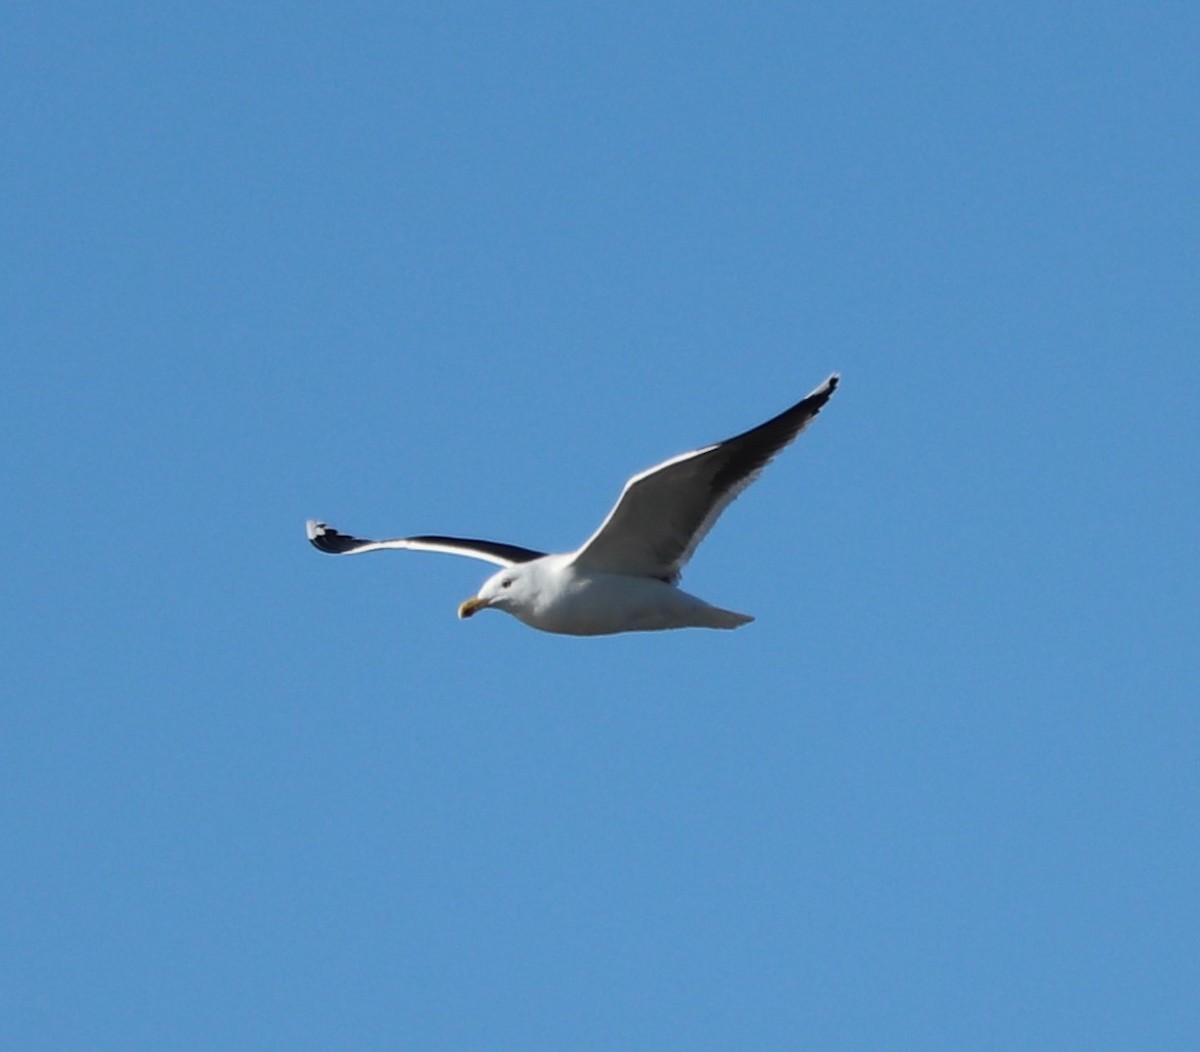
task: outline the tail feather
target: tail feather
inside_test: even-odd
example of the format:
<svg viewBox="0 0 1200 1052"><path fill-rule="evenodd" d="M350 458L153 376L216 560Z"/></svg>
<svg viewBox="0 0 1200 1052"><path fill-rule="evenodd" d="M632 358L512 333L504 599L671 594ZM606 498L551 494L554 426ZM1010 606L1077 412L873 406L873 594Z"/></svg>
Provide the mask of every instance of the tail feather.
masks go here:
<svg viewBox="0 0 1200 1052"><path fill-rule="evenodd" d="M733 629L749 623L755 620L753 616L715 607L710 607L711 620L707 623L705 627L724 629Z"/></svg>

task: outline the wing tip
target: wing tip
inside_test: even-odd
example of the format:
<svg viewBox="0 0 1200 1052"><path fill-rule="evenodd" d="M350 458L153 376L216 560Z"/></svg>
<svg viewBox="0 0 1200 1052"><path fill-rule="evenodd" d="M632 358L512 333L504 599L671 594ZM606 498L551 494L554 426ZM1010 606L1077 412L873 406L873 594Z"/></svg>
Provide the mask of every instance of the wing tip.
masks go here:
<svg viewBox="0 0 1200 1052"><path fill-rule="evenodd" d="M830 399L840 383L841 376L839 372L830 373L829 377L798 404L808 406L811 415L816 415Z"/></svg>
<svg viewBox="0 0 1200 1052"><path fill-rule="evenodd" d="M309 519L306 523L306 531L308 539L313 546L318 550L328 554L344 554L362 546L366 542L343 534L321 521Z"/></svg>

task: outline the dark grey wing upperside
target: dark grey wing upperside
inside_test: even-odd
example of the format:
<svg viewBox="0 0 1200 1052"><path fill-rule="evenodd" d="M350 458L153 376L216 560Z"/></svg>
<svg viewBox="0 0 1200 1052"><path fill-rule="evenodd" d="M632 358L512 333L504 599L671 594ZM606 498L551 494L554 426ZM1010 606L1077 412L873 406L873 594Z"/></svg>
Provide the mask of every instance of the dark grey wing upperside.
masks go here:
<svg viewBox="0 0 1200 1052"><path fill-rule="evenodd" d="M542 557L544 552L504 543L479 539L429 535L383 540L364 539L343 533L321 522L310 520L307 525L308 538L314 547L325 553L341 555L391 549L419 550L459 555L479 559L503 566L530 561Z"/></svg>
<svg viewBox="0 0 1200 1052"><path fill-rule="evenodd" d="M479 557L490 556L509 564L514 564L528 562L542 557L549 553L506 543L479 539L447 537L432 535L407 538L413 547L433 551L443 551L454 554L472 555L477 553Z"/></svg>
<svg viewBox="0 0 1200 1052"><path fill-rule="evenodd" d="M710 490L715 503L731 490L737 492L746 480L753 478L773 457L798 436L829 400L841 379L835 373L819 388L795 405L768 421L719 444L708 454L714 466Z"/></svg>
<svg viewBox="0 0 1200 1052"><path fill-rule="evenodd" d="M839 381L836 373L807 397L761 425L719 443L678 456L631 478L603 524L576 553L575 564L605 571L675 579L709 529L732 500L757 477L768 462L804 429L830 398Z"/></svg>

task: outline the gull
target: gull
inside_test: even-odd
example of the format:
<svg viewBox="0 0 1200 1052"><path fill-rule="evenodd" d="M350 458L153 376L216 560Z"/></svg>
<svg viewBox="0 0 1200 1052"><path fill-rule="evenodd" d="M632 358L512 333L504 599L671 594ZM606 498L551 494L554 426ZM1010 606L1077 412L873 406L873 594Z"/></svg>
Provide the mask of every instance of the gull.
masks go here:
<svg viewBox="0 0 1200 1052"><path fill-rule="evenodd" d="M462 620L488 608L507 612L530 627L551 633L585 636L691 627L733 629L754 620L751 616L711 605L677 587L683 567L723 511L812 420L836 390L840 377L834 373L808 396L766 422L729 439L673 457L628 479L615 505L595 532L574 552L553 554L495 541L432 535L372 541L345 534L316 519L307 521L308 540L321 552L344 555L394 549L447 553L479 559L502 567L457 609Z"/></svg>

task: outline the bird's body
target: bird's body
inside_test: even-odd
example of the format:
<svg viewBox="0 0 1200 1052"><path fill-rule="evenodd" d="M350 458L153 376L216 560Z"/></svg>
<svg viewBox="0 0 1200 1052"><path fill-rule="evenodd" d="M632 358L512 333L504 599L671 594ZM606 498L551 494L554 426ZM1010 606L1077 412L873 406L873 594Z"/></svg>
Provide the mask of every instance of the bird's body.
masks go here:
<svg viewBox="0 0 1200 1052"><path fill-rule="evenodd" d="M733 628L753 620L750 616L718 608L660 579L587 570L573 564L573 554L545 556L499 572L483 585L476 597L460 606L460 614L468 617L487 606L507 611L531 627L554 633L574 635L601 635L629 631L646 631L685 627Z"/></svg>
<svg viewBox="0 0 1200 1052"><path fill-rule="evenodd" d="M349 536L316 521L308 522L308 537L315 547L330 554L352 554L385 549L423 550L465 555L502 566L458 611L463 619L485 608L497 608L542 631L573 635L595 635L689 627L736 628L754 618L714 606L676 587L683 566L723 510L758 474L770 459L797 436L826 403L839 382L836 373L805 399L765 423L731 439L678 456L630 478L614 508L593 535L574 553L550 554L500 542L439 536L423 536L373 542Z"/></svg>

